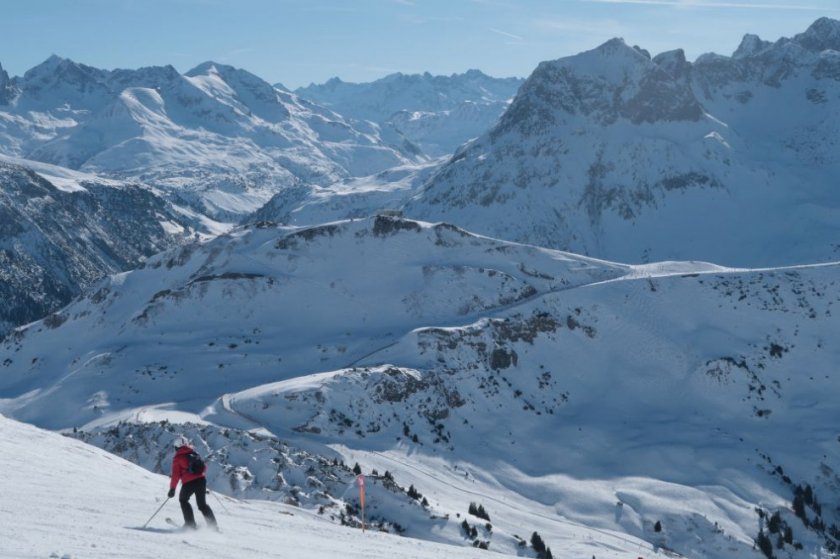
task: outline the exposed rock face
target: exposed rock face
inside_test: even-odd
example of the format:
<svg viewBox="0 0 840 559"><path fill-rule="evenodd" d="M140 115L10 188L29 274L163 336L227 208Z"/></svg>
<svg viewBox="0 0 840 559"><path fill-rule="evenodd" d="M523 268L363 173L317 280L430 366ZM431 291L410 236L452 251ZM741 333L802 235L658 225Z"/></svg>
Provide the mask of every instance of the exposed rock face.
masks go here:
<svg viewBox="0 0 840 559"><path fill-rule="evenodd" d="M0 163L0 279L0 334L4 334L9 328L39 319L65 305L104 275L130 269L152 254L175 245L188 230L166 202L141 187L128 185L118 187L89 183L84 190L65 192L26 168ZM171 233L173 229L181 229L181 235Z"/></svg>
<svg viewBox="0 0 840 559"><path fill-rule="evenodd" d="M15 96L15 91L7 72L0 66L0 105L6 105Z"/></svg>

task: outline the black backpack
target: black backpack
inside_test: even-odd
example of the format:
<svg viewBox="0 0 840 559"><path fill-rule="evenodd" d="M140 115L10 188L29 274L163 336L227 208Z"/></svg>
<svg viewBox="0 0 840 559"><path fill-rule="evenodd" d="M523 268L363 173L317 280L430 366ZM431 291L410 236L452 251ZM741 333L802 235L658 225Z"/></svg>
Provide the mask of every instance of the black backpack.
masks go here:
<svg viewBox="0 0 840 559"><path fill-rule="evenodd" d="M187 456L188 466L187 468L190 473L198 475L203 473L205 468L205 463L199 454L192 450Z"/></svg>

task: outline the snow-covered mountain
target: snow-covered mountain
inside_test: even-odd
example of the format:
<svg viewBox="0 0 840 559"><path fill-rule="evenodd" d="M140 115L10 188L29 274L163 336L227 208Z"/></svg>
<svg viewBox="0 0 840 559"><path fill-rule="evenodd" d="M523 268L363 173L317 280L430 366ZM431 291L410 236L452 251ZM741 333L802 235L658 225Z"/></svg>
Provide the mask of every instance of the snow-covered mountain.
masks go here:
<svg viewBox="0 0 840 559"><path fill-rule="evenodd" d="M0 157L0 295L0 337L13 327L39 319L66 305L94 282L109 274L133 268L149 256L179 244L191 234L193 218L181 213L150 190L136 185L101 180L96 177L41 164Z"/></svg>
<svg viewBox="0 0 840 559"><path fill-rule="evenodd" d="M450 155L461 144L483 133L494 125L523 81L518 78L493 78L477 70L470 70L464 73L447 76L434 76L429 73L409 75L396 73L370 83L350 83L334 78L323 84L314 84L295 90L298 95L328 107L343 115L354 119L373 121L384 127L392 127L431 156Z"/></svg>
<svg viewBox="0 0 840 559"><path fill-rule="evenodd" d="M165 190L174 198L218 219L235 220L264 204L274 193L297 184L327 184L347 177L369 175L396 165L423 160L416 150L397 133L366 122L355 127L335 113L271 85L245 71L209 61L182 75L171 66L109 71L97 69L54 56L17 79L1 81L13 84L0 99L0 148L6 154L56 164L112 178L137 180Z"/></svg>
<svg viewBox="0 0 840 559"><path fill-rule="evenodd" d="M264 223L154 257L135 272L114 276L56 315L10 334L0 346L0 412L53 429L78 428L82 437L160 471L174 429L188 429L222 473L213 477L216 489L240 495L292 496L305 507L341 496L315 457L310 482L301 479L301 460L284 460L292 448L391 474L401 486L412 485L430 505L413 512L410 536L479 545L508 554L535 554L517 546L536 530L556 552L566 546L582 556L668 551L691 557L758 557L767 537L777 556L806 556L837 546L838 449L835 410L837 346L838 265L738 271L695 262L627 266L474 235L452 226L380 216L307 228L283 228ZM492 519L491 528L464 510L469 501L484 505ZM245 429L273 434L287 443L256 441ZM383 521L401 524L397 505L381 512Z"/></svg>
<svg viewBox="0 0 840 559"><path fill-rule="evenodd" d="M408 216L452 222L471 230L499 237L629 262L696 259L735 265L777 265L831 260L838 257L840 191L835 188L838 169L837 140L840 136L837 36L840 22L823 18L797 37L769 43L749 34L733 56L705 55L691 64L679 50L652 57L617 38L580 55L542 63L527 80L496 127L458 151L405 207Z"/></svg>

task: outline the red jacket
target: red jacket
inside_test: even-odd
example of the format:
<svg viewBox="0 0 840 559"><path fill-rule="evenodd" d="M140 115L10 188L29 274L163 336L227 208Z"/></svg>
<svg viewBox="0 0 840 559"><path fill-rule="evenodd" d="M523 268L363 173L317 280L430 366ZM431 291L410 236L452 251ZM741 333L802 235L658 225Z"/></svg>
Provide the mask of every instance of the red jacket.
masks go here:
<svg viewBox="0 0 840 559"><path fill-rule="evenodd" d="M200 474L195 474L188 471L189 462L186 456L195 450L188 446L183 446L178 448L172 462L172 469L170 485L170 489L175 489L180 481L184 484L199 478L205 477L206 465Z"/></svg>

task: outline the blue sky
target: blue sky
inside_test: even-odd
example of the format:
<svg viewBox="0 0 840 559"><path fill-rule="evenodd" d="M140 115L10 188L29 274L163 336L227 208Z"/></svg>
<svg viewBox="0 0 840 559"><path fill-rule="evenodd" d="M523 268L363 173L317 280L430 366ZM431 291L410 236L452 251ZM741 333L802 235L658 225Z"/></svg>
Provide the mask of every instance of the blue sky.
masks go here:
<svg viewBox="0 0 840 559"><path fill-rule="evenodd" d="M19 75L54 54L105 69L171 64L183 72L204 61L212 60L244 68L273 83L280 82L292 88L338 76L347 81L370 81L394 72L449 74L477 68L493 76L527 76L539 62L581 52L617 36L655 53L681 47L691 60L708 50L730 55L746 32L771 40L800 32L821 15L840 19L840 0L3 0L3 29L0 33L0 64L12 75Z"/></svg>

